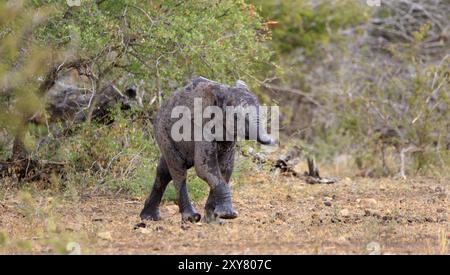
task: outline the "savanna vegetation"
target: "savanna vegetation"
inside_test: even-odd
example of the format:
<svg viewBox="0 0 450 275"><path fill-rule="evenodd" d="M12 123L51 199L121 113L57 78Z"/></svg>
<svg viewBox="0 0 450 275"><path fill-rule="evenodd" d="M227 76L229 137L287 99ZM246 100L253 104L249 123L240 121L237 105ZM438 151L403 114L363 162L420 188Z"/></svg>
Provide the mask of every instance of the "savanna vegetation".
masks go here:
<svg viewBox="0 0 450 275"><path fill-rule="evenodd" d="M77 241L86 245L82 253L207 253L207 241L217 229L230 233L246 231L238 239L241 244L249 243L249 250L244 251L245 245L226 248L225 241L210 253L366 253L366 243L382 243L389 253L449 253L448 200L450 156L450 88L450 3L446 0L421 0L383 1L380 7L369 6L364 0L238 0L234 1L122 0L27 0L13 1L1 0L0 9L0 253L67 253L67 242ZM253 142L240 142L232 184L234 195L243 218L218 229L199 225L182 225L173 217L164 223L133 231L140 207L152 183L159 156L151 123L164 98L196 76L201 76L230 85L241 78L265 104L279 105L281 110L280 147L270 153L262 150ZM333 185L306 185L302 177L306 158L315 158L321 173L339 180ZM191 199L200 206L208 194L208 186L192 172L187 179ZM167 249L154 235L157 231L167 239L178 239L186 232L199 239L199 246L182 245ZM164 197L163 213L174 213L175 190L170 185ZM116 231L126 232L118 242L128 244L129 251L119 251L111 245L118 235ZM285 230L278 240L270 240L276 230ZM307 234L311 241L302 244L299 234ZM66 217L74 209L78 209L73 220ZM277 165L281 161L289 168L281 171ZM146 243L155 250L149 251L137 242ZM113 212L104 213L116 201ZM109 222L119 216L120 223ZM405 206L405 199L415 201Z"/></svg>

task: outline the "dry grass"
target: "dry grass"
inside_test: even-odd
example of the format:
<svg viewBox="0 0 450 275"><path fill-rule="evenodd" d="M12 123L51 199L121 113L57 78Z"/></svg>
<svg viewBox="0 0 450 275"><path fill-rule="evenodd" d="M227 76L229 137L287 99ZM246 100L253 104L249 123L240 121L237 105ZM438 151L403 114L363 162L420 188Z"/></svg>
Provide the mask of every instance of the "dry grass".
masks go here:
<svg viewBox="0 0 450 275"><path fill-rule="evenodd" d="M148 223L148 227L134 230L133 226L139 221L138 216L142 202L123 198L76 196L69 199L57 196L31 194L28 192L4 192L0 207L0 254L7 254L52 254L67 253L66 247L69 242L79 243L82 254L282 254L450 254L449 204L448 191L450 186L448 181L429 178L416 178L405 181L389 179L345 178L333 185L308 185L296 179L282 176L273 178L257 175L252 177L246 177L245 182L233 183L234 204L240 215L236 220L227 221L225 225L193 224L182 224L176 206L170 203L164 204L161 209L163 221ZM202 209L202 204L195 204L198 210Z"/></svg>

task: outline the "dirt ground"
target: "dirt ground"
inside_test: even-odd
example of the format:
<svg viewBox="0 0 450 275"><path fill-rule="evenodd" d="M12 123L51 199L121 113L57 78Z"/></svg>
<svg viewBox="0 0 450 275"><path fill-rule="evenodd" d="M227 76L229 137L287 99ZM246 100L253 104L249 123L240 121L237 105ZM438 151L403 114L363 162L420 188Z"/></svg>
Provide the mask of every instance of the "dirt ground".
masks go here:
<svg viewBox="0 0 450 275"><path fill-rule="evenodd" d="M449 201L449 181L429 178L419 178L406 180L355 178L344 178L334 185L309 185L295 178L280 176L271 178L255 175L246 184L232 183L234 205L240 216L223 224L182 224L176 206L171 203L162 204L161 211L163 220L148 223L146 228L132 229L139 221L138 216L143 201L121 198L84 196L66 198L61 195L50 195L13 191L3 193L0 202L0 254L58 254L65 253L98 254L450 254ZM202 203L195 203L197 210L202 210Z"/></svg>

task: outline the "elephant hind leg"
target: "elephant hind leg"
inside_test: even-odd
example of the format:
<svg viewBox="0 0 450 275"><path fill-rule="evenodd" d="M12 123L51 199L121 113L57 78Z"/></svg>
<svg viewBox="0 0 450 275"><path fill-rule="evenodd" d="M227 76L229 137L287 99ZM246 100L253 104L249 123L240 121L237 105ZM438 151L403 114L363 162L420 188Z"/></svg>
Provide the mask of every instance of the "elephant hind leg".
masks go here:
<svg viewBox="0 0 450 275"><path fill-rule="evenodd" d="M159 206L164 192L167 186L172 179L166 162L164 158L165 157L161 157L158 164L156 171L156 175L153 187L151 192L145 202L144 207L140 214L141 220L159 220L161 219L159 211Z"/></svg>
<svg viewBox="0 0 450 275"><path fill-rule="evenodd" d="M192 205L189 198L187 190L186 179L186 177L182 178L180 178L174 179L174 183L176 191L178 204L180 213L182 217L182 221L188 222L192 222L194 223L200 221L201 217L201 216L195 209Z"/></svg>
<svg viewBox="0 0 450 275"><path fill-rule="evenodd" d="M166 148L163 151L166 161L168 169L172 178L173 183L176 191L177 201L182 218L182 221L197 222L201 219L201 215L195 210L190 201L186 184L187 174L187 169L190 168L186 166L186 162L177 154L175 149L171 148Z"/></svg>

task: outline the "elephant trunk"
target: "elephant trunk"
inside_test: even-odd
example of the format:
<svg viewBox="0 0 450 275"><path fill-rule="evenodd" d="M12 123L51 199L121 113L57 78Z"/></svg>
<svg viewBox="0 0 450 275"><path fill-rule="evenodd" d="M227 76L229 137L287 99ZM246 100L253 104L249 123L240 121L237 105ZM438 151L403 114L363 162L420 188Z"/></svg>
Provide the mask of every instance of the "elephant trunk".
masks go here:
<svg viewBox="0 0 450 275"><path fill-rule="evenodd" d="M265 145L275 145L276 143L277 142L268 135L266 134L258 134L257 141L262 144Z"/></svg>
<svg viewBox="0 0 450 275"><path fill-rule="evenodd" d="M256 122L258 127L257 137L257 141L262 144L265 145L275 145L276 143L276 141L271 137L267 134L266 128L263 121L260 120L258 115L258 117Z"/></svg>

